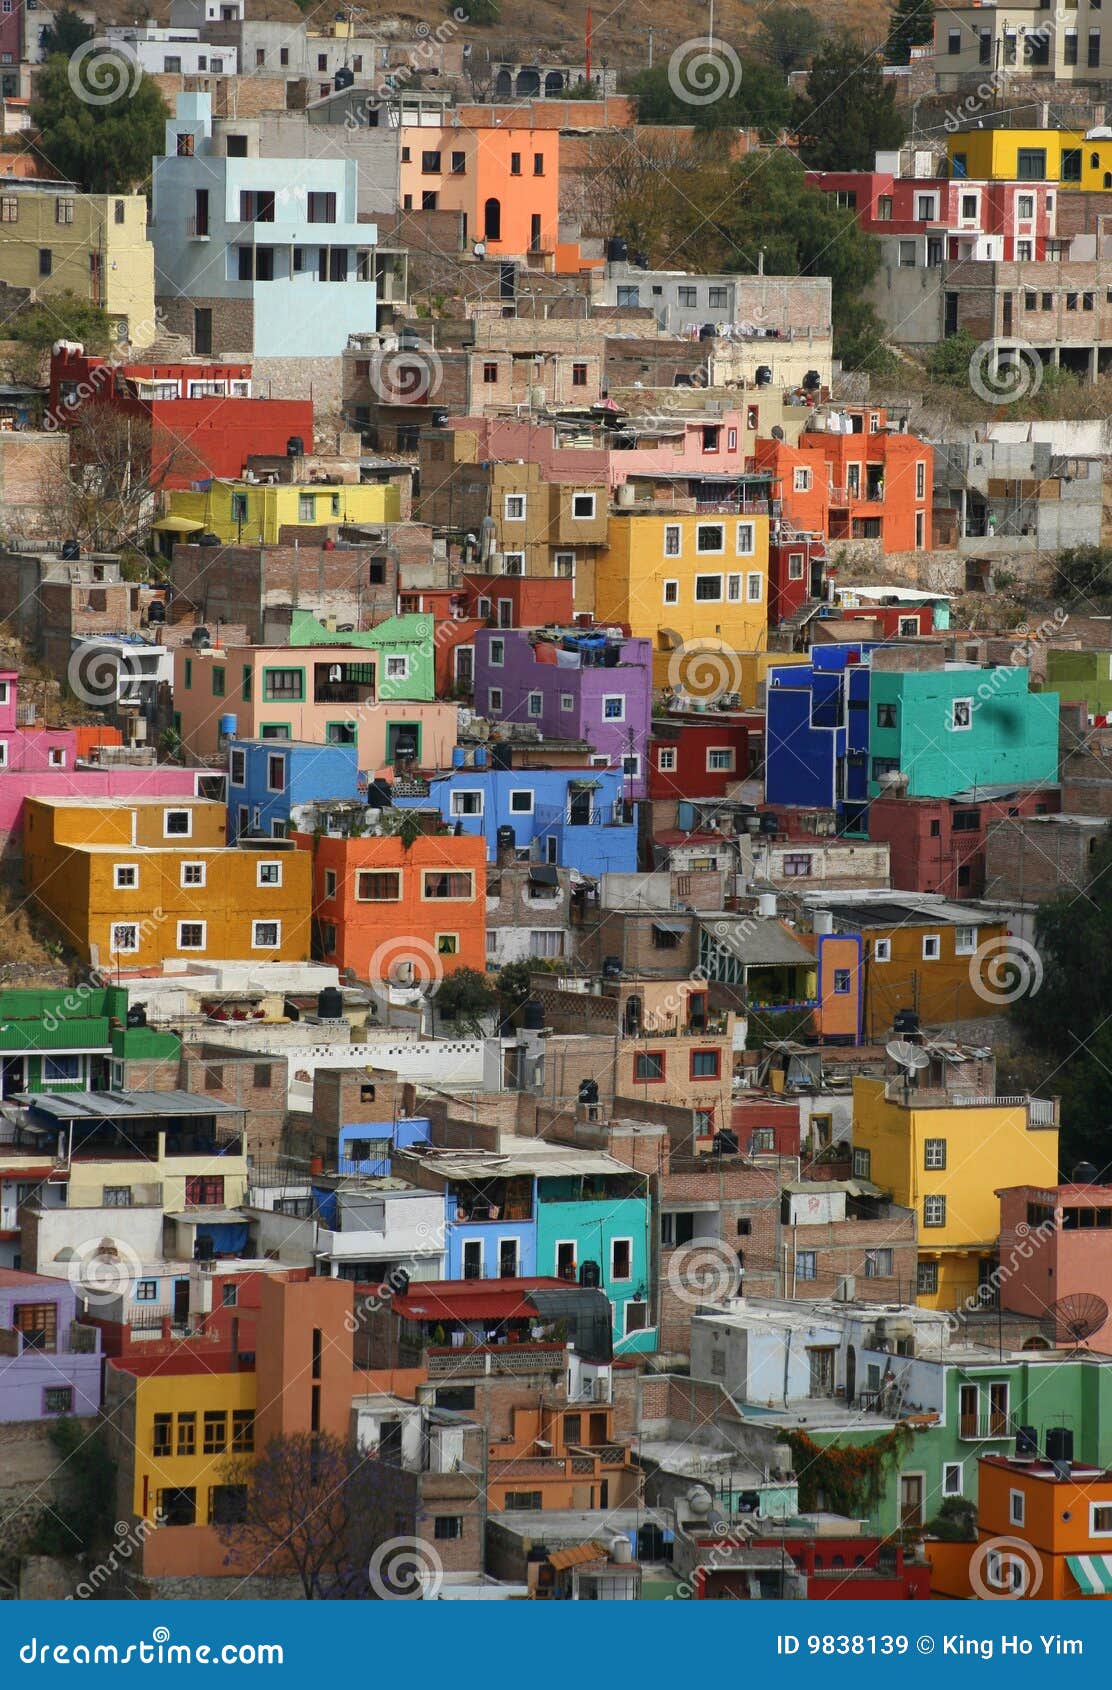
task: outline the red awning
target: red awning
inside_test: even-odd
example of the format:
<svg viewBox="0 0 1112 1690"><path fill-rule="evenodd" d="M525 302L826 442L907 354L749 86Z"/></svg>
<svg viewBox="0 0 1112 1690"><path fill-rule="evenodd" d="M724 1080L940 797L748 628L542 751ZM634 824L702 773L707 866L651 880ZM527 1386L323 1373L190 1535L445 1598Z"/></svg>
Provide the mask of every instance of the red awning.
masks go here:
<svg viewBox="0 0 1112 1690"><path fill-rule="evenodd" d="M392 1309L403 1318L416 1322L455 1320L498 1320L535 1318L536 1312L527 1299L532 1290L567 1290L567 1281L555 1278L533 1278L475 1281L413 1282L404 1294L393 1296Z"/></svg>

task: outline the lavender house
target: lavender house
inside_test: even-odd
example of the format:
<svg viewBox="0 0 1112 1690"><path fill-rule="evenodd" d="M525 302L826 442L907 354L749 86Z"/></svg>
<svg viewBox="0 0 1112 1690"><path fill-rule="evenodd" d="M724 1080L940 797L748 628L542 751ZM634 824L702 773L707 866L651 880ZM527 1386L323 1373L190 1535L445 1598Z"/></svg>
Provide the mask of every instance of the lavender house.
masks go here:
<svg viewBox="0 0 1112 1690"><path fill-rule="evenodd" d="M475 635L475 710L494 721L533 723L547 740L584 741L592 748L596 766L623 770L629 780L628 795L635 800L646 796L646 761L652 702L652 643L646 638L628 638L606 630L483 630Z"/></svg>
<svg viewBox="0 0 1112 1690"><path fill-rule="evenodd" d="M67 1414L86 1416L97 1414L101 1399L100 1332L92 1326L75 1329L76 1293L68 1281L3 1268L0 1272L0 1420L4 1423L48 1419Z"/></svg>

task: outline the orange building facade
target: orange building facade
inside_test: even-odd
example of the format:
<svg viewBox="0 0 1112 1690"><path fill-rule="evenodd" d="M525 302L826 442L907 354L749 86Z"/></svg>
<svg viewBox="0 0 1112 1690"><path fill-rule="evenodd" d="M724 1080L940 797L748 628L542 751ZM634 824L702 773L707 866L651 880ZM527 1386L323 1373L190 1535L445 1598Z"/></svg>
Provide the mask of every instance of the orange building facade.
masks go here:
<svg viewBox="0 0 1112 1690"><path fill-rule="evenodd" d="M545 255L556 268L559 213L559 132L516 127L469 129L462 126L442 129L406 126L401 129L400 186L404 211L450 211L460 213L464 219L463 238L470 246L482 241L489 257Z"/></svg>
<svg viewBox="0 0 1112 1690"><path fill-rule="evenodd" d="M486 965L486 843L482 837L445 834L420 835L407 847L397 835L350 837L294 835L297 846L312 853L314 929L322 960L343 969L351 968L358 979L411 985L428 984L463 966L483 972Z"/></svg>
<svg viewBox="0 0 1112 1690"><path fill-rule="evenodd" d="M755 451L756 469L769 472L777 483L785 517L796 530L822 533L829 541L878 539L885 554L927 549L931 543L930 518L932 501L933 449L914 435L891 430L884 410L855 409L838 415L856 427L849 432L813 427L800 435L797 445L772 439L757 439Z"/></svg>
<svg viewBox="0 0 1112 1690"><path fill-rule="evenodd" d="M513 1434L489 1444L488 1505L491 1511L510 1509L577 1510L617 1508L637 1501L642 1477L628 1444L617 1442L613 1427L614 1408L606 1405L584 1404L566 1408L541 1406L513 1408Z"/></svg>

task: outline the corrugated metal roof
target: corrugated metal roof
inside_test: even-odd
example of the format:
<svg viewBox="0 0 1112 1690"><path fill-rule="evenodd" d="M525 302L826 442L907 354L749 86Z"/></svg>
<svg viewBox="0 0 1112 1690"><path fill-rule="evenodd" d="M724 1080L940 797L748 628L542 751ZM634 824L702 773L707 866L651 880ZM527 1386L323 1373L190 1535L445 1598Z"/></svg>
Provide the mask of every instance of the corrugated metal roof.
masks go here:
<svg viewBox="0 0 1112 1690"><path fill-rule="evenodd" d="M60 1120L102 1119L109 1120L149 1116L170 1117L243 1113L239 1109L214 1099L200 1098L182 1089L164 1092L147 1091L115 1092L72 1092L61 1094L37 1093L20 1093L10 1100Z"/></svg>
<svg viewBox="0 0 1112 1690"><path fill-rule="evenodd" d="M609 1553L606 1547L596 1540L569 1548L552 1552L548 1557L549 1563L554 1569L563 1570L572 1566L609 1559Z"/></svg>

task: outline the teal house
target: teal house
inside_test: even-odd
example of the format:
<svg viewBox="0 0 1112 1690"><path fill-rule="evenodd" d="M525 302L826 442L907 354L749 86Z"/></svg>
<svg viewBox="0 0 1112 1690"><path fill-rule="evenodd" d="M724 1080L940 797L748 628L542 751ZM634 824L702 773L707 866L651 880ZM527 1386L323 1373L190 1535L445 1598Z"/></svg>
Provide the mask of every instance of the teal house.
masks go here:
<svg viewBox="0 0 1112 1690"><path fill-rule="evenodd" d="M615 1356L656 1350L657 1341L652 1322L649 1244L652 1208L644 1178L603 1155L593 1159L615 1170L545 1175L542 1163L537 1176L537 1218L536 1271L539 1276L553 1275L600 1287L610 1300L614 1315L613 1334Z"/></svg>
<svg viewBox="0 0 1112 1690"><path fill-rule="evenodd" d="M954 664L939 670L919 671L872 670L869 689L868 790L870 799L894 787L912 797L948 797L980 785L1017 785L1054 782L1058 777L1058 693L1030 691L1026 668L987 668Z"/></svg>
<svg viewBox="0 0 1112 1690"><path fill-rule="evenodd" d="M294 610L291 618L288 643L292 646L342 645L347 648L365 648L376 653L376 691L379 702L403 701L430 702L436 698L434 659L434 623L431 616L418 614L395 615L371 629L360 632L333 632L308 612Z"/></svg>

